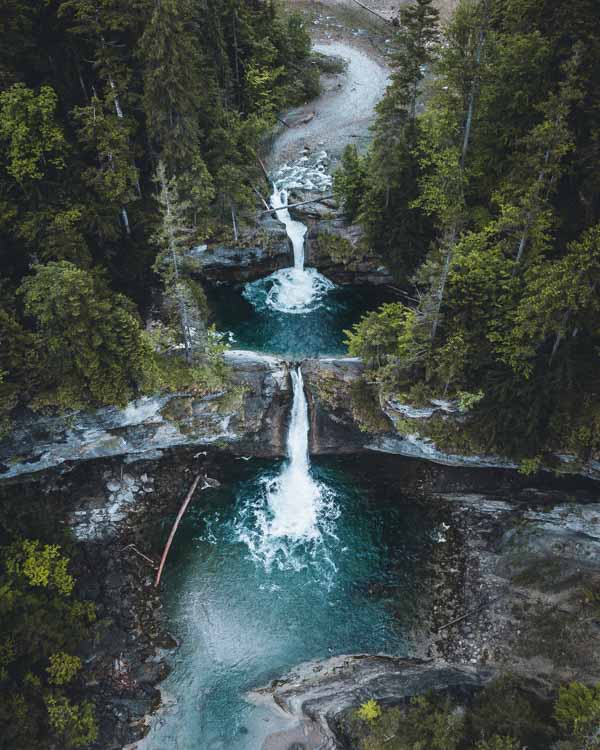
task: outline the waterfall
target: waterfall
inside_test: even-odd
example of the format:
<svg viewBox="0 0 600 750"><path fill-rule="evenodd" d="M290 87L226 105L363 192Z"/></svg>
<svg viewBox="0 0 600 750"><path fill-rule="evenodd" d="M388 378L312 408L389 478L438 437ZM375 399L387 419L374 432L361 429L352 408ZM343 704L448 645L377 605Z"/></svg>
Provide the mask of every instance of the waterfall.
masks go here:
<svg viewBox="0 0 600 750"><path fill-rule="evenodd" d="M304 271L304 246L307 227L301 222L295 220L291 217L287 207L288 203L288 193L286 189L279 190L276 185L270 200L271 205L276 211L276 215L279 221L285 225L287 234L291 241L293 247L294 269Z"/></svg>
<svg viewBox="0 0 600 750"><path fill-rule="evenodd" d="M288 203L288 191L274 183L274 189L270 199L271 204L279 221L286 227L286 232L292 244L294 263L292 267L279 270L267 277L247 285L243 295L258 309L265 307L282 313L302 314L313 311L321 306L323 298L335 285L314 268L305 268L305 239L307 231L306 225L292 218L287 207Z"/></svg>
<svg viewBox="0 0 600 750"><path fill-rule="evenodd" d="M307 552L307 543L313 551L336 514L336 508L325 488L313 479L310 472L310 462L308 448L309 422L307 401L304 391L302 374L300 368L292 370L293 399L290 422L287 437L287 460L279 474L264 481L263 491L249 510L250 514L244 513L238 524L238 537L247 544L255 558L264 562L268 568L275 562L279 567L303 568L310 556Z"/></svg>

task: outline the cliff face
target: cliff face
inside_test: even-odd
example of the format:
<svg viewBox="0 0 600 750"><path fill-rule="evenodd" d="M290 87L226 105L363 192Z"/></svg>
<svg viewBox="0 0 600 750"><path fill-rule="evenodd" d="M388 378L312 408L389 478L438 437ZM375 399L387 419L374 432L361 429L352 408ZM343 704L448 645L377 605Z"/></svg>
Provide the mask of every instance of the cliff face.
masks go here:
<svg viewBox="0 0 600 750"><path fill-rule="evenodd" d="M9 437L0 443L0 479L24 475L70 463L97 458L126 455L152 457L164 449L179 446L213 446L227 448L236 453L248 452L257 456L281 456L284 452L286 426L291 400L288 364L276 357L240 351L229 351L225 356L231 370L230 383L228 390L202 397L181 393L142 398L121 409L110 407L91 412L79 412L57 417L43 417L29 413L20 419Z"/></svg>
<svg viewBox="0 0 600 750"><path fill-rule="evenodd" d="M385 705L396 705L407 701L412 697L430 692L466 700L493 678L494 670L468 665L449 665L395 657L356 654L336 657L320 662L311 662L300 665L292 672L265 688L253 692L248 696L252 701L283 710L289 718L291 727L268 737L263 747L273 750L295 747L292 743L301 737L303 742L297 746L312 750L323 748L345 748L355 746L349 744L348 724L351 716L361 703L373 698Z"/></svg>
<svg viewBox="0 0 600 750"><path fill-rule="evenodd" d="M292 364L278 357L233 349L225 354L231 373L227 390L203 396L181 393L145 397L131 403L124 409L108 408L53 417L26 414L18 420L10 436L0 443L0 480L90 459L123 456L156 457L162 450L175 447L211 446L258 457L277 457L285 455L286 432L292 398L289 370ZM423 459L446 465L479 468L515 469L518 465L501 456L480 454L466 448L459 450L436 442L430 435L432 423L438 431L460 435L462 415L452 402L434 401L424 407L382 399L365 378L365 367L359 359L339 357L304 360L301 364L310 414L309 450L313 454L344 454L370 451ZM582 464L569 454L551 457L560 472L600 479L600 462L594 459Z"/></svg>
<svg viewBox="0 0 600 750"><path fill-rule="evenodd" d="M467 433L461 426L465 417L456 404L450 401L435 399L424 405L416 405L396 399L384 398L369 384L364 365L359 359L339 357L303 360L302 367L311 413L310 451L315 454L360 452L366 450L422 459L446 465L479 468L518 469L518 463L499 455L482 453L469 443ZM579 475L596 480L600 480L600 460L594 456L584 463L572 454L558 453L546 456L547 464L539 468L551 468L561 474Z"/></svg>
<svg viewBox="0 0 600 750"><path fill-rule="evenodd" d="M266 215L261 219L256 228L248 229L243 233L239 244L231 246L225 244L208 246L204 245L191 249L186 258L191 275L196 275L203 281L222 283L239 283L259 279L275 271L293 264L293 253L284 225L271 215Z"/></svg>

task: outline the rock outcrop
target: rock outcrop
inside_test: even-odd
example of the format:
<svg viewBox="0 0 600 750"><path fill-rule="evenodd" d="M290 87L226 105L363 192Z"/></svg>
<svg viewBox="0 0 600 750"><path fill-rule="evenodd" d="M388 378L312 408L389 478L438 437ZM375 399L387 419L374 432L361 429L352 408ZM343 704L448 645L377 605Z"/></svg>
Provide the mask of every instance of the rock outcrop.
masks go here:
<svg viewBox="0 0 600 750"><path fill-rule="evenodd" d="M432 500L447 507L448 513L442 532L443 544L438 544L429 654L452 661L502 666L510 663L512 672L549 681L580 681L594 683L600 679L600 632L597 626L594 593L600 585L600 508L597 491L574 490L571 482L569 490L530 488L485 494L458 491L435 493ZM451 627L439 627L452 622Z"/></svg>
<svg viewBox="0 0 600 750"><path fill-rule="evenodd" d="M309 451L315 454L362 452L366 440L366 435L359 426L353 406L353 385L359 382L365 368L359 359L334 357L304 360L301 366L309 408L310 418Z"/></svg>
<svg viewBox="0 0 600 750"><path fill-rule="evenodd" d="M258 226L244 232L239 243L230 245L222 244L197 246L188 252L187 259L191 276L197 275L201 280L217 283L239 283L256 280L293 264L293 253L284 225L271 215L265 215L259 222Z"/></svg>
<svg viewBox="0 0 600 750"><path fill-rule="evenodd" d="M306 245L306 263L315 267L322 273L337 284L348 284L372 286L388 285L393 283L393 277L381 259L362 245L363 231L358 225L348 225L346 221L338 216L328 217L321 216L318 220L310 222ZM346 243L351 255L347 258L332 256L326 240L331 236L340 239Z"/></svg>
<svg viewBox="0 0 600 750"><path fill-rule="evenodd" d="M278 456L284 454L286 425L291 401L291 389L287 362L272 356L236 350L227 352L225 356L231 372L227 389L201 397L187 392L140 398L123 409L109 407L90 412L80 412L54 417L27 414L18 419L10 436L0 443L0 479L33 473L73 462L120 455L135 455L151 457L161 450L177 446L196 446L211 445L225 447L237 453L249 452L256 456Z"/></svg>
<svg viewBox="0 0 600 750"><path fill-rule="evenodd" d="M422 459L445 465L472 468L517 469L519 464L506 457L480 452L470 446L460 449L452 447L452 434L465 438L465 432L460 428L465 416L454 402L434 398L424 405L416 405L396 399L382 397L365 376L365 367L360 359L347 357L303 360L302 367L311 413L310 450L316 454L357 452L365 450ZM600 461L594 456L583 464L573 455L561 453L546 456L548 463L539 468L551 468L560 474L585 477L600 481ZM443 436L448 445L438 444L436 433Z"/></svg>
<svg viewBox="0 0 600 750"><path fill-rule="evenodd" d="M252 701L277 707L303 724L306 730L305 736L316 738L303 746L308 749L345 747L345 723L350 713L364 702L372 698L384 705L399 705L414 696L431 692L449 695L457 699L467 699L493 678L494 670L468 665L457 665L375 655L352 655L335 657L323 662L311 662L299 666L293 672L265 688L253 692L248 697ZM292 728L268 738L263 746L263 750L280 750L287 747L296 730Z"/></svg>

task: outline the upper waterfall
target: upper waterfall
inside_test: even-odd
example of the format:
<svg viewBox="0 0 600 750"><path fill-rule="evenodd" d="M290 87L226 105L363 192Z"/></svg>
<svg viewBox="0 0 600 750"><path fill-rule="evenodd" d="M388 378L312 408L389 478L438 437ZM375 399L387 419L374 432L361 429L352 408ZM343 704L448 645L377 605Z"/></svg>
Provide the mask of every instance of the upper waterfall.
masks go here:
<svg viewBox="0 0 600 750"><path fill-rule="evenodd" d="M307 230L306 225L299 221L294 220L291 216L288 209L288 193L286 189L279 190L275 184L273 193L270 200L271 205L276 211L276 215L279 221L285 225L287 234L291 241L293 246L294 268L299 270L303 270L305 257L304 247Z"/></svg>
<svg viewBox="0 0 600 750"><path fill-rule="evenodd" d="M314 268L305 268L305 240L307 232L306 225L292 218L288 209L288 193L284 186L275 183L270 202L279 221L284 224L293 248L294 263L292 267L279 270L265 278L247 285L244 295L256 308L265 307L284 313L301 314L313 311L320 306L325 295L334 288L334 284Z"/></svg>

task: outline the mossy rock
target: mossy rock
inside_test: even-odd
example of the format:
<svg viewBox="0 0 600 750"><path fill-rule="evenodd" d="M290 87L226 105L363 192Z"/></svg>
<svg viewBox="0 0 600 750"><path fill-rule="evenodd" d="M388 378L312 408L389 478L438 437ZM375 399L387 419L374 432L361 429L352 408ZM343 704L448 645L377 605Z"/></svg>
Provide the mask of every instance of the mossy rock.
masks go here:
<svg viewBox="0 0 600 750"><path fill-rule="evenodd" d="M187 396L181 397L172 398L160 411L161 416L165 419L171 422L177 422L190 419L193 413L193 401L192 397Z"/></svg>
<svg viewBox="0 0 600 750"><path fill-rule="evenodd" d="M382 410L376 388L362 379L352 384L350 388L352 414L361 431L374 434L386 433L391 431L392 425L389 419Z"/></svg>

